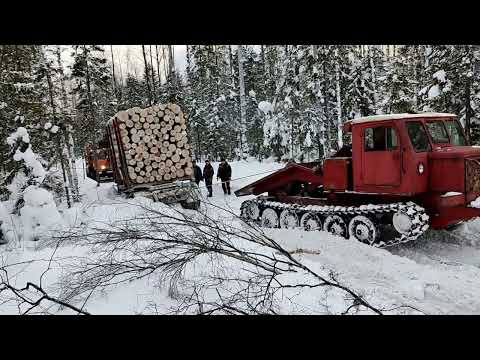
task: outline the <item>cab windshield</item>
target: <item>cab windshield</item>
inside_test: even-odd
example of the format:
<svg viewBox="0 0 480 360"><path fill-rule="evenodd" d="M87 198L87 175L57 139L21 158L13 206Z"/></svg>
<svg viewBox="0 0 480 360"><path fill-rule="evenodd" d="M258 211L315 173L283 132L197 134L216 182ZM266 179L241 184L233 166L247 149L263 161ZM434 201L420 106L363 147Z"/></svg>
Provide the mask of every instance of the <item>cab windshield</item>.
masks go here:
<svg viewBox="0 0 480 360"><path fill-rule="evenodd" d="M442 121L436 120L438 121L430 121L426 123L428 131L429 132L431 137L434 144L448 144L450 141L448 133L443 121Z"/></svg>
<svg viewBox="0 0 480 360"><path fill-rule="evenodd" d="M413 147L416 152L425 152L430 151L430 145L425 129L420 121L412 121L406 123L406 127L411 143Z"/></svg>
<svg viewBox="0 0 480 360"><path fill-rule="evenodd" d="M460 146L465 146L466 142L461 126L458 121L451 119L453 120L448 120L444 121L447 130L451 140L451 144L453 145Z"/></svg>

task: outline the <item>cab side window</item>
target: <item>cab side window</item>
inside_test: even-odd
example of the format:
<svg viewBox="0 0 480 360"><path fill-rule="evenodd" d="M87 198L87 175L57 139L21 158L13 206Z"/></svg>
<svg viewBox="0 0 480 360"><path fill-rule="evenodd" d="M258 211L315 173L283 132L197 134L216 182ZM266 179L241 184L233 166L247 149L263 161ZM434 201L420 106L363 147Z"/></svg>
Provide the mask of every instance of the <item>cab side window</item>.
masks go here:
<svg viewBox="0 0 480 360"><path fill-rule="evenodd" d="M397 149L398 145L398 140L396 132L394 128L385 126L380 126L382 127L366 128L364 133L365 135L365 151L391 151Z"/></svg>

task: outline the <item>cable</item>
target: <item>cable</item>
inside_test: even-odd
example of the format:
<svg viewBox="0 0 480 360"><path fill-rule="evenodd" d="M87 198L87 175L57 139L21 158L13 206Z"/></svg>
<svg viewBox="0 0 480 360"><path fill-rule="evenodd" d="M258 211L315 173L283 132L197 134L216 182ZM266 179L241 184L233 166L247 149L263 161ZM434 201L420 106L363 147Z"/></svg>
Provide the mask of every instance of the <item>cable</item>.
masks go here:
<svg viewBox="0 0 480 360"><path fill-rule="evenodd" d="M255 176L264 174L271 173L278 171L278 169L274 170L272 170L254 174L242 177L229 180L230 183L234 182L247 178ZM212 186L218 186L226 182L220 181L222 182L213 183L212 181ZM208 189L206 185L198 185L199 189L200 188Z"/></svg>

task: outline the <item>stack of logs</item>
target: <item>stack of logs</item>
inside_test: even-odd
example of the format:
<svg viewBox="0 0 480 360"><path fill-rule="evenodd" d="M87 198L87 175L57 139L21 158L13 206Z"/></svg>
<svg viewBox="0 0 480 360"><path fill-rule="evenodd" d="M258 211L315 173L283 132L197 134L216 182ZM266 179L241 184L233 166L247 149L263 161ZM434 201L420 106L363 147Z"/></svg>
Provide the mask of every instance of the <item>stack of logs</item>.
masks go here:
<svg viewBox="0 0 480 360"><path fill-rule="evenodd" d="M186 177L191 178L193 172L190 146L187 139L186 122L187 115L183 114L181 108L175 104L169 103L165 105L157 105L144 109L136 107L120 112L115 116L118 122L128 168L128 175L131 182L137 184L169 181Z"/></svg>

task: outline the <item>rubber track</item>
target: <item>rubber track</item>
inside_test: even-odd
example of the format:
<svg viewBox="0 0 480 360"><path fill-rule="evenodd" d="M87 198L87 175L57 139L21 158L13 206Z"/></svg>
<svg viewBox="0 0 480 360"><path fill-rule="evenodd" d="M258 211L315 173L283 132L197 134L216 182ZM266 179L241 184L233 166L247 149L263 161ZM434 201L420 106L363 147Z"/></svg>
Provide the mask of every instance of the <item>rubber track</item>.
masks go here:
<svg viewBox="0 0 480 360"><path fill-rule="evenodd" d="M294 211L300 220L301 213L310 212L323 217L330 215L339 215L345 220L344 215L352 216L361 215L367 216L387 214L392 214L401 210L410 217L413 225L411 231L405 234L401 234L393 239L386 241L383 239L371 245L375 247L382 248L391 246L415 240L425 232L429 227L428 221L429 217L426 213L424 208L412 202L375 205L371 204L357 207L352 206L348 207L342 206L327 206L290 204L266 200L259 198L243 202L241 206L241 217L249 221L244 209L252 202L256 203L260 210L260 215L266 207L278 210L288 209ZM260 224L260 217L254 221Z"/></svg>

